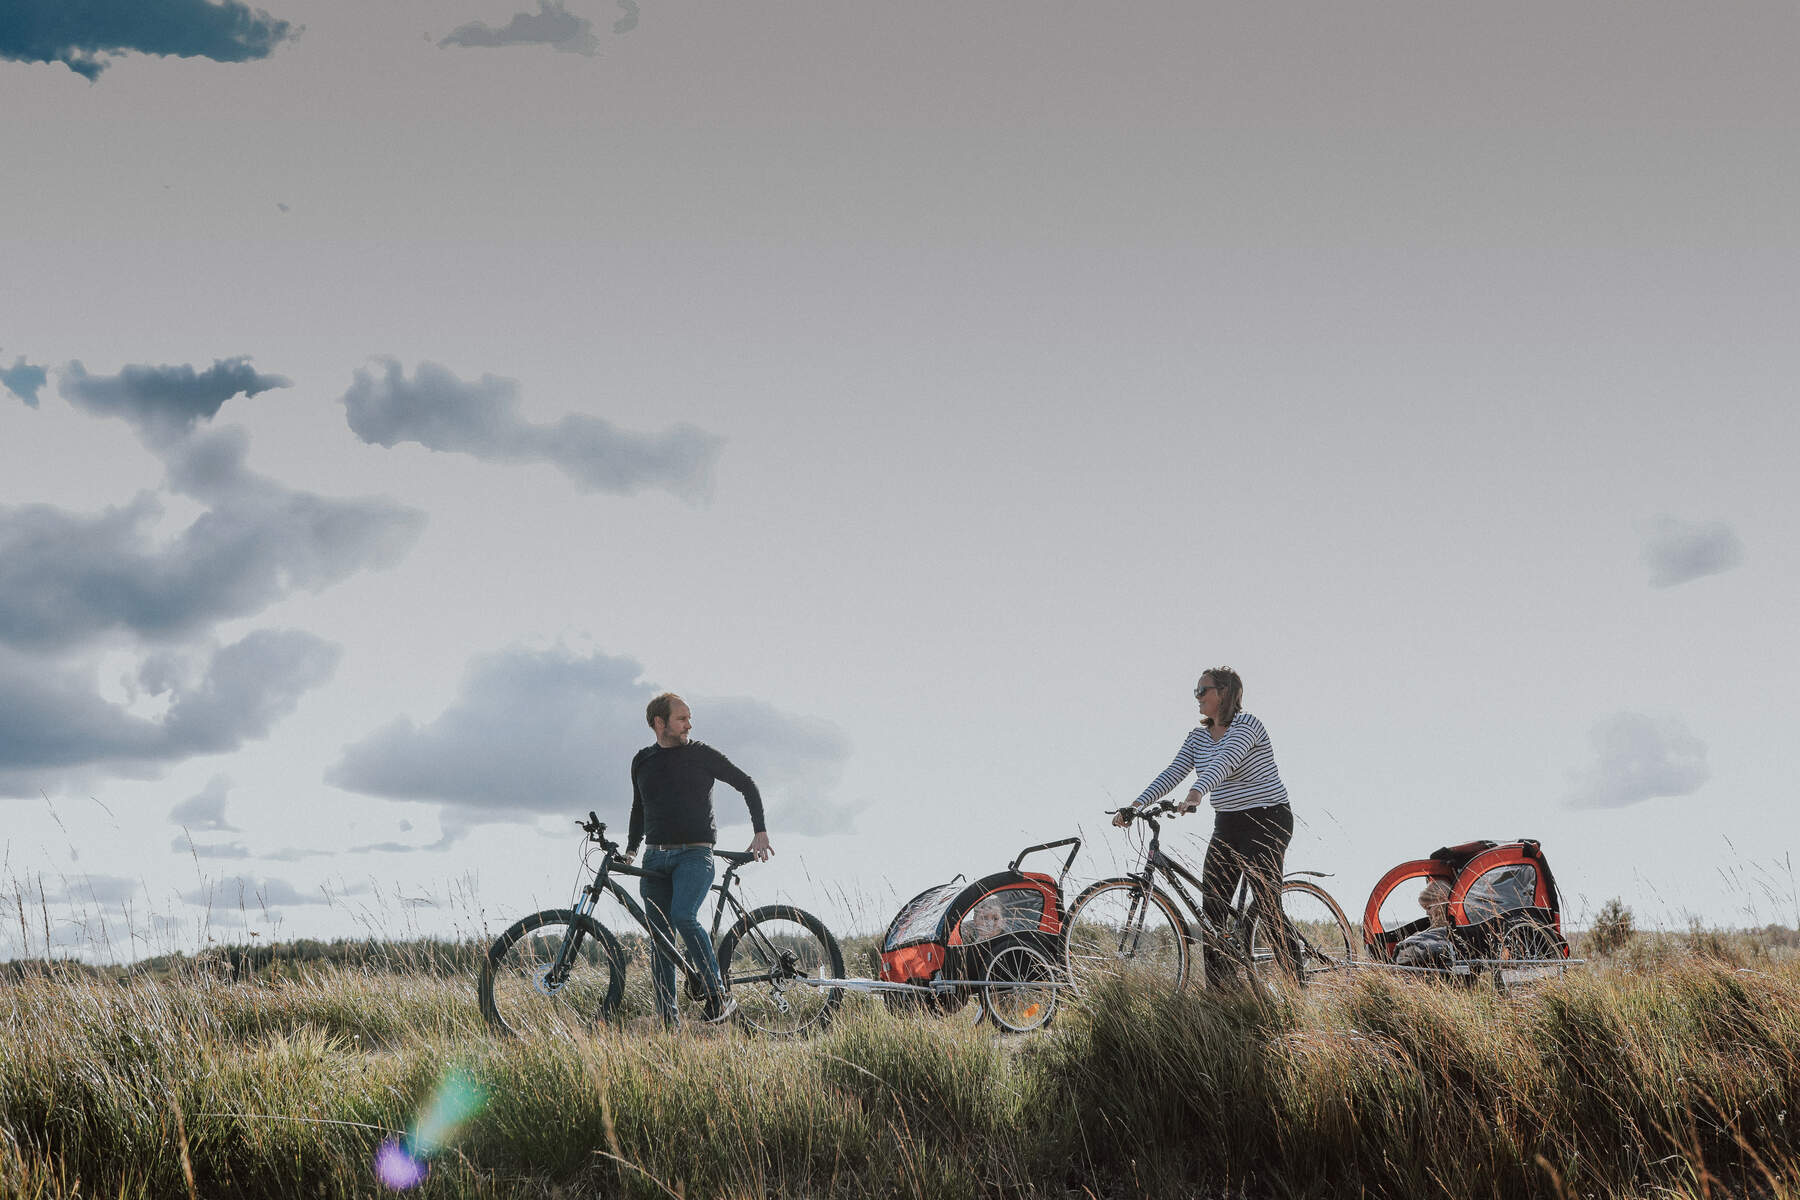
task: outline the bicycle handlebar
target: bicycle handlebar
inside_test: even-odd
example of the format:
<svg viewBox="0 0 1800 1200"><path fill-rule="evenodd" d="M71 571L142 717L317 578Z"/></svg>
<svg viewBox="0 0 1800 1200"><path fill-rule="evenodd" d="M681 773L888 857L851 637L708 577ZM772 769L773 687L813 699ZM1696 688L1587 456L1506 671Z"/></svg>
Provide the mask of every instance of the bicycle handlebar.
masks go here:
<svg viewBox="0 0 1800 1200"><path fill-rule="evenodd" d="M623 859L618 843L605 837L606 824L599 820L595 811L590 810L587 821L575 821L582 829L588 840L597 843L611 856L617 859Z"/></svg>
<svg viewBox="0 0 1800 1200"><path fill-rule="evenodd" d="M1143 810L1135 809L1129 806L1107 811L1109 815L1125 815L1128 820L1169 815L1176 816L1180 815L1177 802L1164 799Z"/></svg>

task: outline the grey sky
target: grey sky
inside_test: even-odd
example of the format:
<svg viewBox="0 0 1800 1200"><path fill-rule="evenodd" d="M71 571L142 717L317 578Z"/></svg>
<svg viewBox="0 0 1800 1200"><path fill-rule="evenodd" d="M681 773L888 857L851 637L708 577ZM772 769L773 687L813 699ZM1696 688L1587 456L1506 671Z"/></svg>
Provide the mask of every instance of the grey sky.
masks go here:
<svg viewBox="0 0 1800 1200"><path fill-rule="evenodd" d="M840 884L868 898L841 923L879 924L904 895L1080 827L1091 841L1077 872L1109 870L1127 844L1101 822L1162 768L1192 723L1192 678L1210 664L1241 669L1296 802L1295 866L1326 870L1348 909L1392 862L1468 837L1541 837L1577 910L1619 894L1646 921L1797 919L1720 881L1800 842L1791 810L1796 496L1800 194L1793 6L1173 4L657 8L592 54L439 44L456 28L546 15L533 0L468 5L295 0L270 12L304 34L242 63L122 53L91 83L58 62L0 62L0 137L31 182L0 197L1 303L6 351L120 380L133 365L247 361L291 386L225 404L154 454L123 421L96 420L50 390L0 409L0 669L41 716L6 737L42 762L49 713L166 740L169 696L121 687L166 651L197 661L260 630L294 630L340 648L334 669L232 749L105 767L5 802L14 870L68 868L54 822L95 796L120 815L81 840L81 870L145 878L151 897L192 891L194 858L158 855L171 807L229 773L233 835L252 854L340 848L274 872L298 890L371 877L424 889L477 871L485 915L566 901L569 818L591 807L622 826L643 690L666 685L695 697L698 730L765 783L778 857L751 884L827 906ZM343 911L309 904L287 928L342 933ZM571 22L624 21L629 7L567 0ZM522 682L559 661L585 683L538 691Z"/></svg>
<svg viewBox="0 0 1800 1200"><path fill-rule="evenodd" d="M229 776L214 775L204 789L173 807L168 819L190 831L223 831L236 832L236 827L230 824L226 817L226 804L230 789Z"/></svg>
<svg viewBox="0 0 1800 1200"><path fill-rule="evenodd" d="M1653 587L1668 587L1732 569L1740 564L1744 556L1744 548L1734 531L1723 521L1688 522L1664 515L1654 521L1642 553Z"/></svg>

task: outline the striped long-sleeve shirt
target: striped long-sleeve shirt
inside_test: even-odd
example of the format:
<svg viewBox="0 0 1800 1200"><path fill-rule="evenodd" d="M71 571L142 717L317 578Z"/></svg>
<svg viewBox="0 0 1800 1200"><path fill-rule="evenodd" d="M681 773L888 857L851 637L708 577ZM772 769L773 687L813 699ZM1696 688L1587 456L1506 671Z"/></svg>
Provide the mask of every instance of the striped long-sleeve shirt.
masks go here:
<svg viewBox="0 0 1800 1200"><path fill-rule="evenodd" d="M1177 786L1189 771L1194 772L1193 790L1210 795L1211 804L1219 811L1237 811L1287 802L1287 793L1278 773L1268 732L1259 720L1246 712L1239 712L1222 738L1215 742L1206 727L1197 727L1189 734L1172 763L1150 784L1132 805L1138 810L1162 798Z"/></svg>

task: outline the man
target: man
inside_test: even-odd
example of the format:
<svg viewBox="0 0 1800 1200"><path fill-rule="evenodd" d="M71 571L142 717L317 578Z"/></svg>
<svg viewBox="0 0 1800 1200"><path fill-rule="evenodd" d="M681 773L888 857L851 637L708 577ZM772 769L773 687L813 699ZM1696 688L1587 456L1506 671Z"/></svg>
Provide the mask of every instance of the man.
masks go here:
<svg viewBox="0 0 1800 1200"><path fill-rule="evenodd" d="M716 830L711 794L714 781L723 781L744 794L755 832L749 850L762 862L772 855L760 794L753 780L714 748L690 739L692 720L690 707L677 695L666 692L649 701L645 715L657 741L634 756L631 766L633 794L626 858L630 862L647 838L647 850L640 890L650 922L672 941L678 932L693 963L701 970L708 992L705 1018L710 1024L728 1020L737 1006L725 993L713 948L698 913L713 883ZM658 1011L666 1024L677 1020L676 963L656 944L652 971Z"/></svg>

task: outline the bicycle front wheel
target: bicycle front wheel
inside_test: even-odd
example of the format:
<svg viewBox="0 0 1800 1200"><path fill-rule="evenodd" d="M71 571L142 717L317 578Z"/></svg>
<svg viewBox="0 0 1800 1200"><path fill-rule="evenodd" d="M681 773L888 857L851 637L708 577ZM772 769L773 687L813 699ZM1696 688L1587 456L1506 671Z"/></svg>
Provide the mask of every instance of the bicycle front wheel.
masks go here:
<svg viewBox="0 0 1800 1200"><path fill-rule="evenodd" d="M844 999L844 990L826 981L844 978L843 956L836 939L818 918L793 906L775 905L753 909L722 937L716 953L727 991L738 1004L740 1022L753 1029L782 1037L823 1031Z"/></svg>
<svg viewBox="0 0 1800 1200"><path fill-rule="evenodd" d="M1288 880L1283 883L1280 898L1289 951L1284 962L1279 950L1277 923L1255 907L1247 917L1252 968L1266 977L1282 973L1307 985L1348 978L1354 961L1356 938L1340 906L1322 887L1306 881Z"/></svg>
<svg viewBox="0 0 1800 1200"><path fill-rule="evenodd" d="M1106 978L1144 979L1179 990L1187 978L1189 942L1184 921L1167 893L1127 877L1100 881L1085 889L1071 906L1066 921L1070 983L1080 989Z"/></svg>
<svg viewBox="0 0 1800 1200"><path fill-rule="evenodd" d="M481 1011L490 1024L503 1033L513 1035L551 1034L569 1037L588 1033L617 1012L624 987L624 957L616 938L591 918L568 910L546 910L521 919L499 936L482 965L478 987Z"/></svg>

